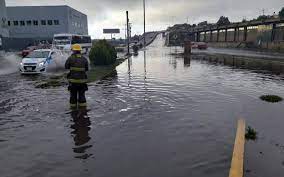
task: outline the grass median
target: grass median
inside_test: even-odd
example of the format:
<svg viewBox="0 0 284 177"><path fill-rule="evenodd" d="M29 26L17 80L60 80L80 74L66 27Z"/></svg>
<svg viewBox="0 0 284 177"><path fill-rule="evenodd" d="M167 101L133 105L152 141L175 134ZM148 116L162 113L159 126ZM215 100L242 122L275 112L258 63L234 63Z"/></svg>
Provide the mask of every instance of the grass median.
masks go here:
<svg viewBox="0 0 284 177"><path fill-rule="evenodd" d="M91 67L90 71L87 72L88 78L88 83L94 82L99 80L111 74L115 68L126 60L128 58L124 57L126 58L121 58L117 59L115 63L110 65L102 66L91 66ZM47 89L59 87L66 86L68 85L68 81L66 77L67 75L65 72L64 74L53 76L51 76L45 79L35 83L35 86L36 88Z"/></svg>

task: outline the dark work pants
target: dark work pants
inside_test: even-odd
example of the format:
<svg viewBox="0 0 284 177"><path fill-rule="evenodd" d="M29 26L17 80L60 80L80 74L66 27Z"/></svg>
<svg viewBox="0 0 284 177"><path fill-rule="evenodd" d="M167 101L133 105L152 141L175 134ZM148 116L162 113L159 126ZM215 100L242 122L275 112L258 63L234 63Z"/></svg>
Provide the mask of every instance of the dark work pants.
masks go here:
<svg viewBox="0 0 284 177"><path fill-rule="evenodd" d="M76 84L70 83L69 88L68 88L70 92L70 106L73 107L77 107L77 103L79 107L86 107L87 105L86 106L86 101L85 92L88 90L87 85L88 84Z"/></svg>

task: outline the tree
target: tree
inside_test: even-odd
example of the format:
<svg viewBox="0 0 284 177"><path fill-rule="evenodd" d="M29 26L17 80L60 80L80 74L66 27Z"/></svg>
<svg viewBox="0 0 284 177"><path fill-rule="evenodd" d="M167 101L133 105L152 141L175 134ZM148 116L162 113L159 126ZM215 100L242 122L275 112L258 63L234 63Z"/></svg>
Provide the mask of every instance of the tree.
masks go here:
<svg viewBox="0 0 284 177"><path fill-rule="evenodd" d="M208 22L206 21L204 21L199 23L198 22L198 26L207 26L208 24Z"/></svg>
<svg viewBox="0 0 284 177"><path fill-rule="evenodd" d="M225 25L229 25L230 23L229 19L227 18L229 17L221 16L218 21L217 24L219 26Z"/></svg>
<svg viewBox="0 0 284 177"><path fill-rule="evenodd" d="M133 41L139 41L139 36L135 34L132 38Z"/></svg>
<svg viewBox="0 0 284 177"><path fill-rule="evenodd" d="M114 47L111 45L105 40L101 40L95 43L94 43L91 49L89 56L91 63L95 65L109 65L115 63L117 57L117 53Z"/></svg>
<svg viewBox="0 0 284 177"><path fill-rule="evenodd" d="M261 21L264 20L265 20L269 18L269 16L264 15L261 15L256 19Z"/></svg>
<svg viewBox="0 0 284 177"><path fill-rule="evenodd" d="M284 6L279 13L279 17L282 18L284 18Z"/></svg>

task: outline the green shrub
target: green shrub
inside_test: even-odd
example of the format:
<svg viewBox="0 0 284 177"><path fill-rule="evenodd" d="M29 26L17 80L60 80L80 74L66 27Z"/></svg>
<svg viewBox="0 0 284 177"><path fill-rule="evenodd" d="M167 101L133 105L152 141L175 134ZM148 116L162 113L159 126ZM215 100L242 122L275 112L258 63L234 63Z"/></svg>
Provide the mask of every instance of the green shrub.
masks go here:
<svg viewBox="0 0 284 177"><path fill-rule="evenodd" d="M283 100L282 98L276 95L264 95L259 98L262 100L268 102L274 103L279 102Z"/></svg>
<svg viewBox="0 0 284 177"><path fill-rule="evenodd" d="M257 138L257 134L256 129L255 131L252 127L248 126L247 130L246 128L246 132L245 136L246 140L256 140Z"/></svg>
<svg viewBox="0 0 284 177"><path fill-rule="evenodd" d="M89 56L91 63L95 65L108 65L116 63L117 53L114 47L111 45L105 40L101 40L95 43L94 43L91 49Z"/></svg>
<svg viewBox="0 0 284 177"><path fill-rule="evenodd" d="M284 6L279 13L279 17L282 19L284 19Z"/></svg>

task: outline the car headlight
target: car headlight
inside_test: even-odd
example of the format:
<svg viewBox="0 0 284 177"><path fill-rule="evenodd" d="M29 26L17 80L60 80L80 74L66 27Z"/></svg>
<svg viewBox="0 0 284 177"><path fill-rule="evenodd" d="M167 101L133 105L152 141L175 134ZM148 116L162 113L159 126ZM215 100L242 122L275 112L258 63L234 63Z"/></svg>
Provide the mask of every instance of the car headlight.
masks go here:
<svg viewBox="0 0 284 177"><path fill-rule="evenodd" d="M21 61L20 66L23 67L23 63Z"/></svg>
<svg viewBox="0 0 284 177"><path fill-rule="evenodd" d="M44 62L40 62L42 63L39 63L39 67L43 67L45 63Z"/></svg>

